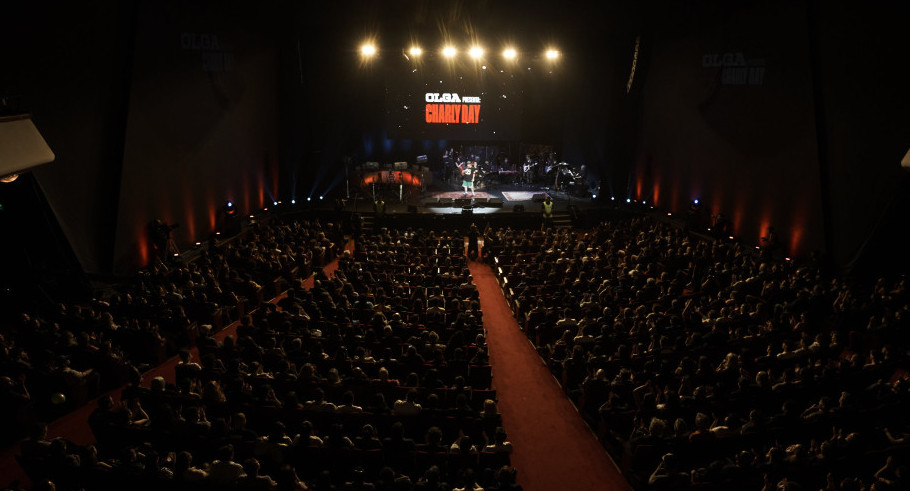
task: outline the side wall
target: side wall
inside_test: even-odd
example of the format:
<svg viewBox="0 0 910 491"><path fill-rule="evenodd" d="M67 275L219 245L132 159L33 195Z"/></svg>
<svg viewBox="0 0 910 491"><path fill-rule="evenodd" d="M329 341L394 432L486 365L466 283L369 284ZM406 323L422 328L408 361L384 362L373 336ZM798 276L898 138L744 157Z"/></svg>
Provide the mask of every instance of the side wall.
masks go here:
<svg viewBox="0 0 910 491"><path fill-rule="evenodd" d="M213 3L142 2L137 30L114 256L114 271L122 274L148 262L152 253L147 236L147 224L156 217L179 226L171 235L180 246L205 239L222 224L221 208L229 199L236 203L240 214L264 207L278 191L278 174L276 50L257 17L264 14L263 9L240 12L239 7L221 6Z"/></svg>
<svg viewBox="0 0 910 491"><path fill-rule="evenodd" d="M763 2L728 10L694 4L670 9L650 33L650 65L643 93L643 112L639 151L630 191L632 199L643 199L669 211L684 212L693 199L701 200L704 215L724 214L732 223L734 234L755 245L773 226L788 254L801 254L824 248L821 196L805 6L790 1ZM711 224L705 215L703 224Z"/></svg>

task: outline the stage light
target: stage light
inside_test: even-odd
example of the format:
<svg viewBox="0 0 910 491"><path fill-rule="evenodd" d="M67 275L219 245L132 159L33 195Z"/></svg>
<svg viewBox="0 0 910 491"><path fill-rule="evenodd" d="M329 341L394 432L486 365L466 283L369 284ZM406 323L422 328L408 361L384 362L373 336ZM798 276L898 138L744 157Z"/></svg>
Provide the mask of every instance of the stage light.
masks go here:
<svg viewBox="0 0 910 491"><path fill-rule="evenodd" d="M308 202L311 201L311 197L307 197L307 200Z"/></svg>
<svg viewBox="0 0 910 491"><path fill-rule="evenodd" d="M292 199L291 202L292 206L294 204L296 204L296 200L294 199Z"/></svg>
<svg viewBox="0 0 910 491"><path fill-rule="evenodd" d="M450 58L454 57L456 53L456 49L455 48L450 46L445 46L447 47L444 47L442 52L445 57Z"/></svg>
<svg viewBox="0 0 910 491"><path fill-rule="evenodd" d="M361 54L364 56L371 56L375 55L376 51L377 51L375 46L371 44L364 44L361 48Z"/></svg>
<svg viewBox="0 0 910 491"><path fill-rule="evenodd" d="M699 205L699 199L694 199L693 202L695 205Z"/></svg>
<svg viewBox="0 0 910 491"><path fill-rule="evenodd" d="M597 198L597 194L592 194L592 199L596 199Z"/></svg>
<svg viewBox="0 0 910 491"><path fill-rule="evenodd" d="M486 70L487 68L487 66L486 65L482 65L481 68L482 70Z"/></svg>
<svg viewBox="0 0 910 491"><path fill-rule="evenodd" d="M614 199L616 198L611 196L610 200L612 201L616 200Z"/></svg>
<svg viewBox="0 0 910 491"><path fill-rule="evenodd" d="M319 200L323 200L324 196L320 195L319 198Z"/></svg>
<svg viewBox="0 0 910 491"><path fill-rule="evenodd" d="M790 257L786 257L785 260L789 262L790 260L791 262L791 258Z"/></svg>
<svg viewBox="0 0 910 491"><path fill-rule="evenodd" d="M503 55L506 59L510 59L511 60L516 58L517 57L517 53L515 49L509 48L505 50L504 49Z"/></svg>
<svg viewBox="0 0 910 491"><path fill-rule="evenodd" d="M415 46L410 48L409 53L410 54L416 57L421 55L423 50L419 47Z"/></svg>
<svg viewBox="0 0 910 491"><path fill-rule="evenodd" d="M550 50L547 50L545 55L547 59L551 60L555 60L559 57L559 53L558 51L553 49L548 49Z"/></svg>
<svg viewBox="0 0 910 491"><path fill-rule="evenodd" d="M18 179L19 175L18 173L14 173L2 177L1 179L0 177L0 182L7 183L11 183Z"/></svg>
<svg viewBox="0 0 910 491"><path fill-rule="evenodd" d="M627 198L626 202L629 203L631 203L631 199L629 198Z"/></svg>
<svg viewBox="0 0 910 491"><path fill-rule="evenodd" d="M279 203L277 201L273 201L273 206L277 206Z"/></svg>
<svg viewBox="0 0 910 491"><path fill-rule="evenodd" d="M483 49L479 47L472 47L469 52L470 56L475 59L480 59L483 55Z"/></svg>

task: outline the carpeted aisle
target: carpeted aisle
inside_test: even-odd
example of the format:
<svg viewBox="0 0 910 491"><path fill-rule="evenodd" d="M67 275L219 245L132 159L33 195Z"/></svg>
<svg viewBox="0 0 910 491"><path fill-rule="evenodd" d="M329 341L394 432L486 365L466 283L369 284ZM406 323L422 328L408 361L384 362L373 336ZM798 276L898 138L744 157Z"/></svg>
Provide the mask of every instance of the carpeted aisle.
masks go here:
<svg viewBox="0 0 910 491"><path fill-rule="evenodd" d="M518 483L527 491L549 491L558 489L587 490L629 490L629 486L603 448L583 421L520 328L513 315L490 267L484 263L472 262L468 265L479 293L492 369L493 378L506 431L515 449L511 459L518 472Z"/></svg>

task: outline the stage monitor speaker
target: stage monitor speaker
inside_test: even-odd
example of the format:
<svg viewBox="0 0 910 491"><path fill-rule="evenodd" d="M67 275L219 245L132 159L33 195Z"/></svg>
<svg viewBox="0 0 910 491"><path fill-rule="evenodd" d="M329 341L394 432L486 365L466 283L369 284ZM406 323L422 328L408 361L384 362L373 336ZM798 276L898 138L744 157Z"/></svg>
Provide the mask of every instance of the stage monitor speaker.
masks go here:
<svg viewBox="0 0 910 491"><path fill-rule="evenodd" d="M489 200L488 198L475 198L473 203L477 206L482 207L487 206L487 204Z"/></svg>
<svg viewBox="0 0 910 491"><path fill-rule="evenodd" d="M452 198L439 198L438 201L437 206L442 207L448 207L452 206L453 200Z"/></svg>
<svg viewBox="0 0 910 491"><path fill-rule="evenodd" d="M524 205L520 204L514 206L513 211L518 213L526 211Z"/></svg>
<svg viewBox="0 0 910 491"><path fill-rule="evenodd" d="M487 202L487 206L497 208L502 208L503 206L503 199L501 198L490 198Z"/></svg>
<svg viewBox="0 0 910 491"><path fill-rule="evenodd" d="M532 197L532 201L538 203L544 202L548 194L544 193L534 193Z"/></svg>
<svg viewBox="0 0 910 491"><path fill-rule="evenodd" d="M471 199L467 198L457 198L459 199L455 199L454 204L455 207L459 207L463 208L470 207L471 205Z"/></svg>
<svg viewBox="0 0 910 491"><path fill-rule="evenodd" d="M472 215L473 213L473 209L469 206L462 208L462 212L460 212L464 215Z"/></svg>

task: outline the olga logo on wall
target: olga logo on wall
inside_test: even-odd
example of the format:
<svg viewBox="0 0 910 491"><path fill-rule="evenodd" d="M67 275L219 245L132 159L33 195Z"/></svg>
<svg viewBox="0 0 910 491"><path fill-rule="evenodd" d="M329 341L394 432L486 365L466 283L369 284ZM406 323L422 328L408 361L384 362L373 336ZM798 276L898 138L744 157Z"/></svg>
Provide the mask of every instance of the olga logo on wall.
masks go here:
<svg viewBox="0 0 910 491"><path fill-rule="evenodd" d="M202 64L202 70L206 72L213 72L232 71L234 67L234 54L232 48L220 42L216 34L182 32L180 35L180 46L183 50L194 51L200 53Z"/></svg>
<svg viewBox="0 0 910 491"><path fill-rule="evenodd" d="M757 58L747 59L742 52L727 52L723 53L704 54L702 57L702 68L721 68L721 85L745 85L758 86L763 85L765 73L765 60L762 58Z"/></svg>

